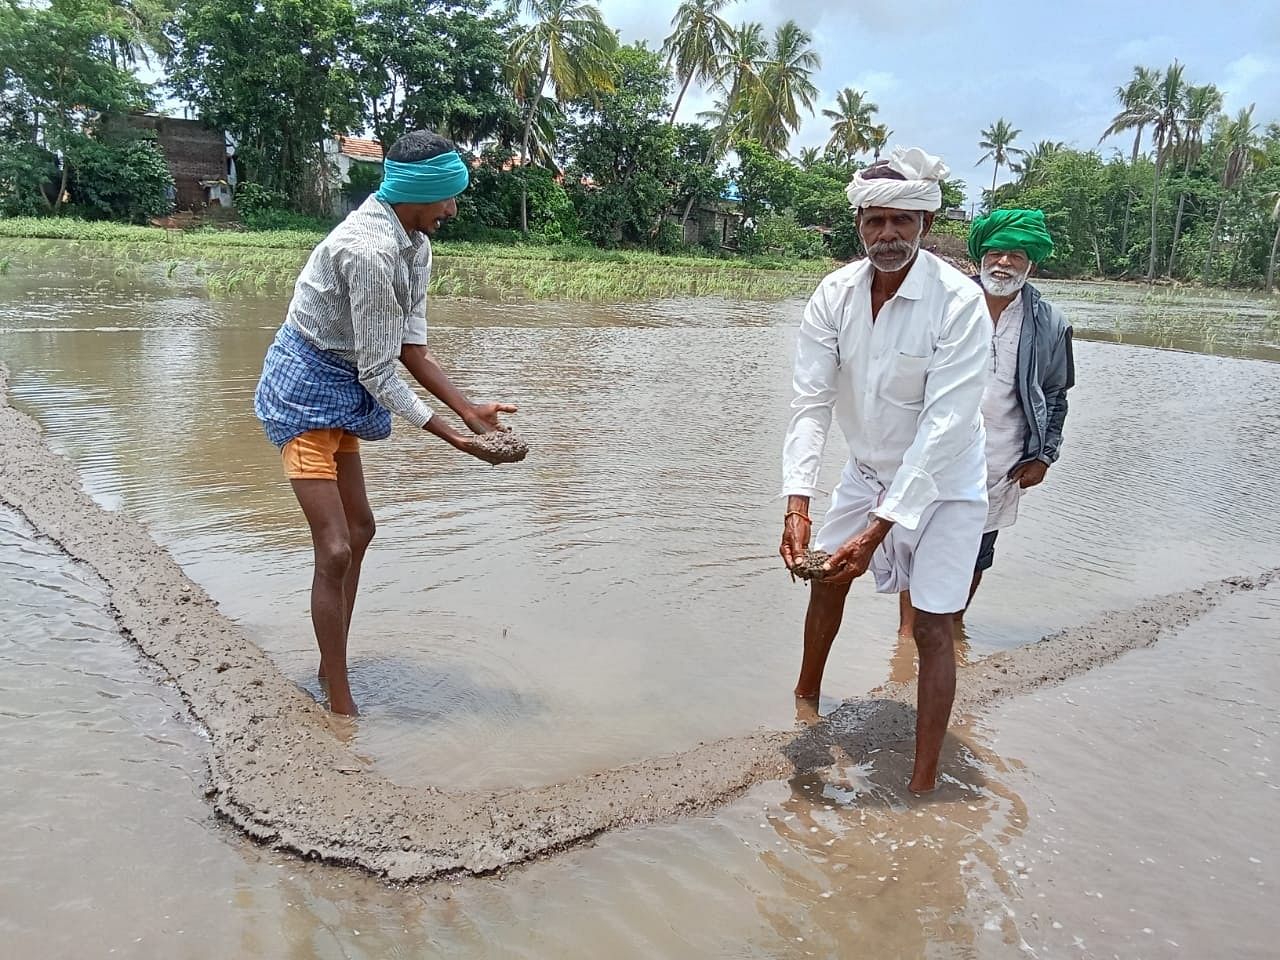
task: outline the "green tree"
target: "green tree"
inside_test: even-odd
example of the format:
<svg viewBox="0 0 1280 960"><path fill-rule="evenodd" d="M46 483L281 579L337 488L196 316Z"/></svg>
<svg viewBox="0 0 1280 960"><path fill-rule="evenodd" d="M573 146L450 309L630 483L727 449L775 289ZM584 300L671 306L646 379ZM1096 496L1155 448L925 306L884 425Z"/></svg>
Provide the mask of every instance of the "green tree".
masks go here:
<svg viewBox="0 0 1280 960"><path fill-rule="evenodd" d="M680 222L680 230L682 239L686 222L695 206L715 204L723 194L729 181L718 170L720 156L713 131L698 124L678 124L675 128L675 177L674 198L678 204L683 199L684 207Z"/></svg>
<svg viewBox="0 0 1280 960"><path fill-rule="evenodd" d="M1013 157L1022 155L1023 151L1011 146L1021 131L1012 127L1007 121L1002 118L981 133L980 148L986 152L974 166L979 166L990 158L993 162L993 175L991 191L994 195L996 182L1000 167L1010 165Z"/></svg>
<svg viewBox="0 0 1280 960"><path fill-rule="evenodd" d="M510 95L506 88L502 65L506 56L506 17L488 11L488 0L356 0L357 28L352 51L352 68L356 76L364 119L385 148L410 129L430 128L466 145L496 135L510 112Z"/></svg>
<svg viewBox="0 0 1280 960"><path fill-rule="evenodd" d="M617 48L617 37L605 22L598 6L590 0L510 0L511 13L525 13L532 22L519 24L513 31L508 53L508 68L513 89L524 106L525 120L520 156L522 170L529 163L532 128L549 84L556 100L562 104L579 98L612 92L615 88L613 56ZM522 188L521 215L521 233L528 233L527 189Z"/></svg>
<svg viewBox="0 0 1280 960"><path fill-rule="evenodd" d="M1243 108L1224 127L1222 147L1224 155L1224 163L1220 181L1221 197L1211 233L1204 273L1206 281L1211 277L1221 235L1224 215L1228 201L1234 192L1238 191L1248 174L1256 168L1267 164L1268 158L1263 150L1259 126L1252 118L1256 104L1252 104L1247 108Z"/></svg>
<svg viewBox="0 0 1280 960"><path fill-rule="evenodd" d="M1265 195L1264 201L1270 220L1275 224L1275 228L1267 264L1267 270L1264 288L1268 293L1275 292L1275 282L1277 259L1280 255L1280 190L1275 190Z"/></svg>
<svg viewBox="0 0 1280 960"><path fill-rule="evenodd" d="M0 7L0 89L4 94L10 145L0 163L8 172L6 190L18 193L5 199L5 207L29 209L43 201L47 209L59 211L67 195L71 168L67 161L101 117L148 107L147 89L125 71L112 64L109 55L111 40L125 36L107 0L53 0L46 4L11 3ZM61 156L60 180L51 200L43 189L50 157Z"/></svg>
<svg viewBox="0 0 1280 960"><path fill-rule="evenodd" d="M659 55L641 45L620 47L614 54L615 90L582 98L571 105L577 121L567 136L571 163L567 174L568 192L574 204L584 235L598 244L656 244L663 215L672 205L677 179L675 167L675 131L665 120L668 114L669 75Z"/></svg>
<svg viewBox="0 0 1280 960"><path fill-rule="evenodd" d="M1020 186L1032 185L1044 176L1045 166L1050 159L1065 148L1065 144L1060 141L1040 140L1030 150L1025 151L1020 161L1011 163L1010 169L1019 175Z"/></svg>
<svg viewBox="0 0 1280 960"><path fill-rule="evenodd" d="M848 160L860 153L872 149L874 137L879 133L872 119L878 108L863 92L847 87L838 92L836 109L823 109L822 114L832 121L827 148Z"/></svg>
<svg viewBox="0 0 1280 960"><path fill-rule="evenodd" d="M169 212L169 202L165 191L173 183L167 162L153 139L123 131L118 135L85 137L73 147L68 157L72 173L69 184L72 199L78 209L89 216L140 223Z"/></svg>
<svg viewBox="0 0 1280 960"><path fill-rule="evenodd" d="M1190 174L1192 164L1199 158L1204 146L1204 127L1222 108L1223 98L1221 92L1212 84L1190 86L1185 89L1182 118L1182 129L1177 149L1183 160L1182 178L1184 185ZM1187 196L1186 188L1180 190L1167 270L1171 277L1175 272L1179 240L1181 236Z"/></svg>
<svg viewBox="0 0 1280 960"><path fill-rule="evenodd" d="M326 138L359 127L360 112L354 77L345 64L357 28L352 0L188 0L180 7L171 30L173 49L168 59L170 88L198 109L205 121L232 134L246 179L288 196L295 207L317 212L324 207L330 178L320 148Z"/></svg>
<svg viewBox="0 0 1280 960"><path fill-rule="evenodd" d="M812 36L789 19L777 28L768 54L759 68L759 81L755 84L746 110L748 129L751 136L776 155L785 154L791 135L799 129L801 109L811 112L819 92L811 77L821 67L821 58L812 48Z"/></svg>
<svg viewBox="0 0 1280 960"><path fill-rule="evenodd" d="M733 44L733 30L719 14L732 0L682 0L671 21L672 32L664 41L663 52L667 58L668 68L674 66L676 77L681 86L668 122L673 125L688 88L695 79L705 85L723 74L725 58Z"/></svg>
<svg viewBox="0 0 1280 960"><path fill-rule="evenodd" d="M742 140L734 147L740 161L734 176L742 201L743 214L748 218L757 220L767 212L781 212L791 208L795 200L795 189L799 171L792 165L780 159L768 148L754 140Z"/></svg>

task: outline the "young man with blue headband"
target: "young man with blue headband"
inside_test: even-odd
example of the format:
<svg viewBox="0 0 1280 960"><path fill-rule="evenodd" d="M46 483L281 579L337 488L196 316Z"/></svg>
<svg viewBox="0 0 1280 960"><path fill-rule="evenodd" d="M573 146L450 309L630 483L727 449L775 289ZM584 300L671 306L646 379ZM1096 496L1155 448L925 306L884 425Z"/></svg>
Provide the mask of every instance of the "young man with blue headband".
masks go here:
<svg viewBox="0 0 1280 960"><path fill-rule="evenodd" d="M400 138L386 154L382 187L321 241L298 278L286 318L269 349L255 397L255 410L270 440L281 449L284 469L311 529L315 561L310 610L321 657L319 676L328 687L329 707L338 714L357 714L347 678L346 647L362 561L376 528L365 490L358 440L380 440L390 435L392 414L486 462L497 462L495 455L436 416L396 372L399 360L419 384L455 412L474 435L501 429L498 414L517 412L514 404L470 402L450 380L426 347L426 292L431 266L430 236L457 213L456 198L469 185L468 167L451 143L431 132L417 131Z"/></svg>

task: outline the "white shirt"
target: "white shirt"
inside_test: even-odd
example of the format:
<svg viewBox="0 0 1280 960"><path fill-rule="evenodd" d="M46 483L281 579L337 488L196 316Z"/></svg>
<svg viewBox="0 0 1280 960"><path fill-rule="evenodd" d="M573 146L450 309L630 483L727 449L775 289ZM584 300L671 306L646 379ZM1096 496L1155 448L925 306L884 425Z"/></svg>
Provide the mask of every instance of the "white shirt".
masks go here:
<svg viewBox="0 0 1280 960"><path fill-rule="evenodd" d="M865 259L826 276L806 306L796 350L793 413L783 452L783 494L813 496L832 413L836 411L856 467L886 491L874 513L914 531L926 509L937 500L985 500L984 430L979 408L987 378L992 326L980 287L968 277L923 250L894 297L885 302L873 323L871 309L872 264Z"/></svg>
<svg viewBox="0 0 1280 960"><path fill-rule="evenodd" d="M986 431L987 480L989 504L988 520L984 533L1012 525L1016 520L1022 488L1007 475L1024 456L1028 425L1016 384L1017 366L1023 316L1022 296L1018 295L1002 312L996 323L989 353L990 377L981 405Z"/></svg>
<svg viewBox="0 0 1280 960"><path fill-rule="evenodd" d="M332 353L358 368L360 382L382 406L420 428L431 418L432 411L399 375L397 367L402 344L426 344L426 292L431 272L431 246L425 234L408 235L391 207L372 195L327 236L313 251L297 281L286 320L317 348Z"/></svg>

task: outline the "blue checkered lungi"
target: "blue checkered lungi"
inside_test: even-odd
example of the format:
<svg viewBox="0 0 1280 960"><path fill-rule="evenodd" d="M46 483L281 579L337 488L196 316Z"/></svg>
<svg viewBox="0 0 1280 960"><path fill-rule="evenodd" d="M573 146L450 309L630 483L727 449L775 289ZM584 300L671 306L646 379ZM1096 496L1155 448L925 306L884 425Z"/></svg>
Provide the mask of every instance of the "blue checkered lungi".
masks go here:
<svg viewBox="0 0 1280 960"><path fill-rule="evenodd" d="M262 422L268 439L281 448L292 439L310 430L340 428L364 440L382 440L391 434L391 414L360 384L357 367L332 354L315 347L295 328L287 323L282 325L268 351L254 400L255 413Z"/></svg>

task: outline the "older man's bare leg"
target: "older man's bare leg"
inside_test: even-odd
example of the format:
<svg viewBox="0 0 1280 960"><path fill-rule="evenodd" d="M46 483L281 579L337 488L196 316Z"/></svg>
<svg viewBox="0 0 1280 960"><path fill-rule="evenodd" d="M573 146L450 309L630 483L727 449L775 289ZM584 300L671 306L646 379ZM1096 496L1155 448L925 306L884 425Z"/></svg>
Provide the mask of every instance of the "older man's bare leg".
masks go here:
<svg viewBox="0 0 1280 960"><path fill-rule="evenodd" d="M796 697L816 700L819 696L823 674L830 650L841 624L846 599L850 584L827 584L814 580L810 586L810 597L805 619L804 634L804 649L801 669L795 692Z"/></svg>
<svg viewBox="0 0 1280 960"><path fill-rule="evenodd" d="M915 763L909 789L916 793L927 793L935 788L941 749L948 726L956 689L956 670L954 644L954 615L930 613L916 609L915 613L914 636L919 658Z"/></svg>

